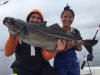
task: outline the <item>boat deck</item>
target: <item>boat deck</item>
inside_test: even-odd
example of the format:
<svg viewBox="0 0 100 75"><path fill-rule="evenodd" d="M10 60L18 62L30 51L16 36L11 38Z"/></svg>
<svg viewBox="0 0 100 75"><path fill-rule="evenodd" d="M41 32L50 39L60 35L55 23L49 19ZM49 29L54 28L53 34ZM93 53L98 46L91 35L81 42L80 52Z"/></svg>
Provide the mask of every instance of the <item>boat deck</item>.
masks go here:
<svg viewBox="0 0 100 75"><path fill-rule="evenodd" d="M100 75L100 67L90 67L91 70L91 73L90 73L89 67L85 67L83 70L81 70L81 75ZM92 74L91 74L92 73Z"/></svg>

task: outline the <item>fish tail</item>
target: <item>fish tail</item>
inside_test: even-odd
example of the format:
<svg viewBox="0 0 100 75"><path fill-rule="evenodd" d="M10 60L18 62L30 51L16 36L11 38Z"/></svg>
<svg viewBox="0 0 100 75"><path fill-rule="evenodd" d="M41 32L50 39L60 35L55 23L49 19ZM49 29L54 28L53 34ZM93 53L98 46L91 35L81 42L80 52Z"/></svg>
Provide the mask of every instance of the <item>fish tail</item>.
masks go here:
<svg viewBox="0 0 100 75"><path fill-rule="evenodd" d="M97 44L98 40L84 40L83 43L84 46L91 55L93 51L93 46Z"/></svg>

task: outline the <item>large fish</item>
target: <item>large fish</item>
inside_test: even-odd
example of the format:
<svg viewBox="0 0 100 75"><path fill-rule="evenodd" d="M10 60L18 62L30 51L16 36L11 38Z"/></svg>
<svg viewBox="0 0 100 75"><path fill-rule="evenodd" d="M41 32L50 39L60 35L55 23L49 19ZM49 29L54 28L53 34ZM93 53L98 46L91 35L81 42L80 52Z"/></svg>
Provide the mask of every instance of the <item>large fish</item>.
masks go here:
<svg viewBox="0 0 100 75"><path fill-rule="evenodd" d="M31 45L43 48L47 50L49 51L47 52L54 52L56 50L57 44L57 40L59 39L67 41L65 42L68 43L68 41L74 41L76 45L77 40L79 40L81 39L71 34L68 34L61 29L63 28L58 27L60 26L56 24L54 25L48 26L42 25L45 23L36 24L32 24L28 22L26 22L22 20L9 17L7 17L3 20L3 24L8 27L8 28L12 34L16 36L21 40ZM97 44L98 41L96 40L92 40L93 39L89 40L82 40L83 44L83 45L87 50L91 55L93 50L92 46L93 47L96 43Z"/></svg>

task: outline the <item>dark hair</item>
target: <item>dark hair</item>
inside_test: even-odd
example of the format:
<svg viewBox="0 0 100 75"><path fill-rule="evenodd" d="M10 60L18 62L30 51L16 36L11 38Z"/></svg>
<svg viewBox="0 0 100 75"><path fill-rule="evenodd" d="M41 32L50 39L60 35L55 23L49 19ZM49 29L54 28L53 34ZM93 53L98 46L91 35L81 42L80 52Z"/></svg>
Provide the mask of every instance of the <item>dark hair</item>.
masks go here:
<svg viewBox="0 0 100 75"><path fill-rule="evenodd" d="M26 20L27 20L28 23L29 21L29 20L31 16L31 15L36 14L38 14L41 18L41 22L43 22L43 20L41 16L38 12L33 12L31 13L30 13Z"/></svg>
<svg viewBox="0 0 100 75"><path fill-rule="evenodd" d="M73 19L75 15L73 10L69 8L71 7L67 5L68 6L64 7L64 9L62 13L61 14L61 18L62 16L63 15L65 11L70 11L72 13L73 17Z"/></svg>

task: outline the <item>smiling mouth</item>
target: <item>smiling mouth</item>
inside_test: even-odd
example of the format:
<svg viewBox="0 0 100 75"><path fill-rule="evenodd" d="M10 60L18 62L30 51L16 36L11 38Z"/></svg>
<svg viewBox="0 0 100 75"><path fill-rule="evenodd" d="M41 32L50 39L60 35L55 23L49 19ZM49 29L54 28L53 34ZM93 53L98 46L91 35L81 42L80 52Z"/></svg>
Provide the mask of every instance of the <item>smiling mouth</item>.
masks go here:
<svg viewBox="0 0 100 75"><path fill-rule="evenodd" d="M71 22L64 22L65 26L66 24L69 25L73 23Z"/></svg>

